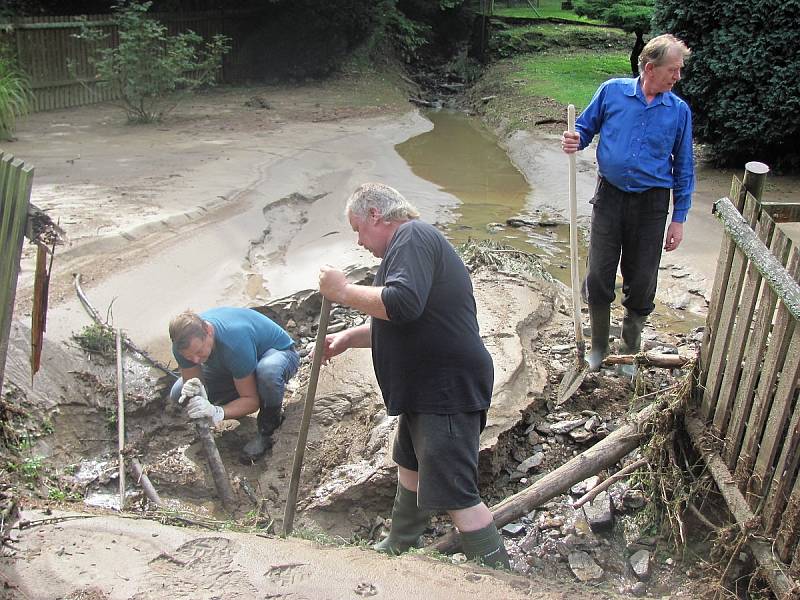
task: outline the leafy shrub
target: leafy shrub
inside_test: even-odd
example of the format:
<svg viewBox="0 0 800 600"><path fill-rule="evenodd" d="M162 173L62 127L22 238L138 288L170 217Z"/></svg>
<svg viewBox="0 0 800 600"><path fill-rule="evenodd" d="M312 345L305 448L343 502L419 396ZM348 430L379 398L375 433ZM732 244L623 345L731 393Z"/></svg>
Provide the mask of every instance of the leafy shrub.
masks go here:
<svg viewBox="0 0 800 600"><path fill-rule="evenodd" d="M684 40L693 51L678 89L693 109L695 138L709 143L713 162L740 168L746 161L759 160L779 169L800 169L800 152L795 141L800 133L800 63L795 59L800 42L800 30L797 26L797 15L800 11L800 0L735 0L714 4L714 19L708 19L709 4L703 0L663 0L655 6L654 29L672 33Z"/></svg>
<svg viewBox="0 0 800 600"><path fill-rule="evenodd" d="M107 36L98 30L86 26L77 37L93 43L92 47L98 48L90 60L97 69L98 85L112 87L121 100L129 120L133 122L147 122L158 121L175 107L183 95L201 86L214 84L224 55L229 49L229 38L217 34L211 41L204 43L201 36L191 31L173 36L168 35L166 26L145 16L152 2L119 3L115 10L115 21L118 28L119 42L117 46L103 48L98 45Z"/></svg>
<svg viewBox="0 0 800 600"><path fill-rule="evenodd" d="M27 114L33 101L33 97L27 76L18 69L12 60L0 55L0 139L12 139L18 117Z"/></svg>

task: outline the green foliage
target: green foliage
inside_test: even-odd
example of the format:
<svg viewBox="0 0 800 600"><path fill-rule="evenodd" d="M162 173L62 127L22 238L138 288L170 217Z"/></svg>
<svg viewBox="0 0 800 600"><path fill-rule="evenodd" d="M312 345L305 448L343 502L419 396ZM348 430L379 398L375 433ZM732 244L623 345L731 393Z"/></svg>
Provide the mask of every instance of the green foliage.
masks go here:
<svg viewBox="0 0 800 600"><path fill-rule="evenodd" d="M489 52L496 58L510 57L526 53L541 53L547 51L565 51L569 49L585 49L606 52L610 49L624 49L629 47L629 37L618 29L590 27L577 25L536 24L532 25L497 28L489 42Z"/></svg>
<svg viewBox="0 0 800 600"><path fill-rule="evenodd" d="M111 328L94 323L84 327L80 333L73 333L72 337L82 349L91 354L100 356L108 360L114 359L116 355L116 338L114 333Z"/></svg>
<svg viewBox="0 0 800 600"><path fill-rule="evenodd" d="M98 85L111 87L118 93L129 120L133 122L151 122L159 120L176 106L182 95L200 87L214 84L224 55L230 49L229 38L218 34L205 44L199 35L191 31L173 36L168 35L166 26L145 16L152 2L121 2L115 9L115 21L118 29L119 43L114 48L97 46L106 36L96 29L84 27L78 37L92 43L98 49L92 58L99 80Z"/></svg>
<svg viewBox="0 0 800 600"><path fill-rule="evenodd" d="M0 139L12 139L17 119L21 116L27 114L33 102L33 98L28 77L17 68L14 61L0 51Z"/></svg>
<svg viewBox="0 0 800 600"><path fill-rule="evenodd" d="M9 471L19 473L27 483L34 483L38 481L42 474L43 470L43 457L39 456L34 457L32 456L24 459L20 462L10 462L6 464Z"/></svg>
<svg viewBox="0 0 800 600"><path fill-rule="evenodd" d="M685 41L692 50L678 92L686 98L693 110L695 138L709 144L714 163L741 168L746 161L760 160L775 169L800 169L800 151L796 141L800 132L800 64L796 58L800 40L797 16L800 11L800 0L734 0L714 5L714 19L708 19L708 3L701 0L663 0L657 5L654 17L654 29L672 33Z"/></svg>
<svg viewBox="0 0 800 600"><path fill-rule="evenodd" d="M494 10L494 15L505 17L530 18L555 18L573 20L577 22L592 23L600 23L601 21L581 15L571 11L561 9L561 0L540 0L535 12L530 6L503 7L495 5Z"/></svg>
<svg viewBox="0 0 800 600"><path fill-rule="evenodd" d="M613 26L621 28L629 33L636 32L643 34L650 30L653 11L653 0L576 0L575 5L576 14L600 20Z"/></svg>
<svg viewBox="0 0 800 600"><path fill-rule="evenodd" d="M424 46L429 43L432 32L432 26L415 21L409 18L397 8L394 2L386 2L392 7L385 13L383 26L386 33L399 57L405 62L409 63L419 58L418 51Z"/></svg>

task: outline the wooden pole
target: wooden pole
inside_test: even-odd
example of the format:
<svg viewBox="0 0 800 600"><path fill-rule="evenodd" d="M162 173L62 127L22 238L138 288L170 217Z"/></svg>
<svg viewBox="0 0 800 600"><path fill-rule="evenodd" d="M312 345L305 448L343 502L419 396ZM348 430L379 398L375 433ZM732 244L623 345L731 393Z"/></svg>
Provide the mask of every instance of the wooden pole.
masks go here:
<svg viewBox="0 0 800 600"><path fill-rule="evenodd" d="M636 355L610 355L604 358L602 365L607 366L622 364L635 364L643 366L649 366L667 368L682 368L693 359L676 354L659 354L651 352L647 352Z"/></svg>
<svg viewBox="0 0 800 600"><path fill-rule="evenodd" d="M304 411L295 452L291 481L284 514L283 531L284 537L292 533L299 485L299 480L303 462L308 432L310 425L319 373L324 353L325 336L326 338L331 305L330 301L323 296L318 329L314 350L311 372L305 398Z"/></svg>
<svg viewBox="0 0 800 600"><path fill-rule="evenodd" d="M146 496L151 502L157 506L164 506L155 488L143 468L141 464L137 458L132 458L130 462L131 470L134 475L141 486Z"/></svg>
<svg viewBox="0 0 800 600"><path fill-rule="evenodd" d="M495 524L499 528L525 515L538 506L567 491L573 485L589 477L614 464L637 447L645 435L641 430L643 424L653 415L668 405L665 401L659 401L648 406L639 412L630 423L619 428L598 443L540 479L524 490L505 499L491 508ZM453 530L426 548L443 553L451 553L456 551L460 546L459 534Z"/></svg>
<svg viewBox="0 0 800 600"><path fill-rule="evenodd" d="M120 499L119 510L123 511L125 507L125 475L124 454L123 454L125 439L124 398L124 359L122 351L122 333L120 329L116 329L116 362L117 384L117 414L118 436L118 459L119 481L119 493Z"/></svg>
<svg viewBox="0 0 800 600"><path fill-rule="evenodd" d="M210 468L215 487L225 509L230 512L234 509L236 505L235 496L232 489L228 475L221 458L208 422L204 417L200 419L195 419L195 427Z"/></svg>

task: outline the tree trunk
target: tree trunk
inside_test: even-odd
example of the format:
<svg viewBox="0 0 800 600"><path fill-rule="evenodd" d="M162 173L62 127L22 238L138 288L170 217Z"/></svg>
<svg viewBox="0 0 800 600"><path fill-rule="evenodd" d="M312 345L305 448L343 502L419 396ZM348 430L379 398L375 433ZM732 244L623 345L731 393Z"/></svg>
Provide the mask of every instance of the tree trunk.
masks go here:
<svg viewBox="0 0 800 600"><path fill-rule="evenodd" d="M642 31L635 30L636 40L630 55L630 62L632 74L636 78L639 74L638 61L641 52L645 45Z"/></svg>

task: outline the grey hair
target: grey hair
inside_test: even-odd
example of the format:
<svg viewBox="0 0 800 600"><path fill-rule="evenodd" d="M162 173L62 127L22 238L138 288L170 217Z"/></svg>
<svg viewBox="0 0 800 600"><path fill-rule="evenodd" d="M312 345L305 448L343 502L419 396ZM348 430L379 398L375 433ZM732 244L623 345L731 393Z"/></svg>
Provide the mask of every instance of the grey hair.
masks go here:
<svg viewBox="0 0 800 600"><path fill-rule="evenodd" d="M667 59L670 52L676 49L685 60L691 54L691 50L687 47L685 43L671 34L663 34L649 40L639 55L638 63L639 73L643 72L647 64L652 63L656 66L661 66Z"/></svg>
<svg viewBox="0 0 800 600"><path fill-rule="evenodd" d="M380 214L382 219L387 222L417 219L420 215L417 209L410 203L395 189L387 185L379 183L366 183L361 185L351 194L346 203L345 214L350 213L355 216L363 219L369 216L370 209L375 208Z"/></svg>

